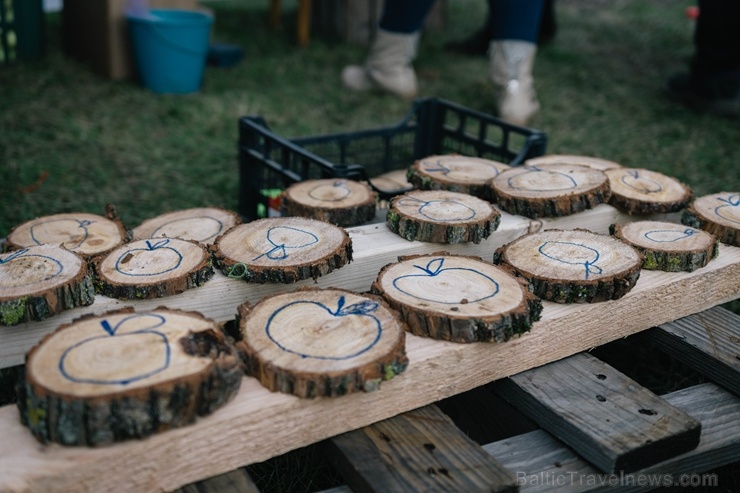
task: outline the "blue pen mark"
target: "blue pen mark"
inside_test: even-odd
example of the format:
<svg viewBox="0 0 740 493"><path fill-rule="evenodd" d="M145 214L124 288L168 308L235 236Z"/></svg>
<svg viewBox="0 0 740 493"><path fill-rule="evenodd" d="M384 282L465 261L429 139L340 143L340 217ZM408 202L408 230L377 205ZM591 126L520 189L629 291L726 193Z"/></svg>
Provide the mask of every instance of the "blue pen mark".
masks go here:
<svg viewBox="0 0 740 493"><path fill-rule="evenodd" d="M161 274L175 270L180 267L183 257L181 253L171 246L167 246L170 242L169 238L157 242L145 241L146 248L133 248L125 251L118 258L115 264L115 270L123 275L141 277L161 275ZM146 262L147 252L152 252L156 250L171 252L166 256L160 255L156 262Z"/></svg>
<svg viewBox="0 0 740 493"><path fill-rule="evenodd" d="M538 248L539 253L549 259L562 263L573 265L583 265L585 272L585 279L588 280L590 274L602 274L602 269L596 265L600 257L600 253L595 249L578 243L557 241L547 241ZM567 253L568 257L561 257L566 253L559 251L558 245L567 245L568 250Z"/></svg>
<svg viewBox="0 0 740 493"><path fill-rule="evenodd" d="M716 199L723 203L715 208L715 214L729 221L740 224L740 194L734 194L724 198L719 197Z"/></svg>
<svg viewBox="0 0 740 493"><path fill-rule="evenodd" d="M448 287L460 287L460 275L464 276L463 281L474 295L471 299L466 297L467 303L475 303L492 298L498 294L500 288L498 283L489 276L474 269L463 267L455 267L443 268L444 258L436 258L428 262L426 266L412 265L423 272L418 274L409 274L397 277L392 281L392 285L399 291L409 296L422 300L448 304L458 304L460 301L450 301L457 293L450 292ZM420 293L428 282L430 288L425 294ZM434 293L440 293L440 297L430 297ZM403 286L407 282L412 282L411 286ZM455 280L449 280L452 276Z"/></svg>
<svg viewBox="0 0 740 493"><path fill-rule="evenodd" d="M316 200L326 202L335 202L343 200L348 197L351 193L350 189L346 185L346 181L342 180L338 180L328 184L321 184L316 186L309 190L308 196ZM326 189L329 188L331 192L328 197L321 192Z"/></svg>
<svg viewBox="0 0 740 493"><path fill-rule="evenodd" d="M536 191L542 192L557 191L575 189L578 185L575 179L568 174L562 172L545 169L535 166L523 166L526 171L515 176L510 177L507 181L510 188L515 190ZM534 183L531 181L533 173L536 179Z"/></svg>
<svg viewBox="0 0 740 493"><path fill-rule="evenodd" d="M178 223L188 223L197 220L201 221L199 224L199 230L207 232L215 230L216 231L206 237L200 238L187 238L200 242L205 242L214 238L224 230L223 222L216 218L203 215L205 216L197 216L169 221L155 229L149 237L154 238L163 236L172 237L182 237L183 233L189 229L178 226ZM210 223L214 226L212 227L206 224Z"/></svg>
<svg viewBox="0 0 740 493"><path fill-rule="evenodd" d="M473 219L476 215L475 210L466 205L456 201L450 200L436 200L426 201L413 197L405 197L398 200L397 204L403 206L418 207L418 213L429 219L440 222L455 222Z"/></svg>
<svg viewBox="0 0 740 493"><path fill-rule="evenodd" d="M64 270L63 264L58 260L52 257L46 255L32 254L28 254L28 249L22 249L10 253L4 256L0 256L0 270L7 269L11 269L10 264L16 261L33 257L43 259L44 262L48 261L51 270L44 278L34 278L32 276L30 281L26 281L27 277L15 275L7 276L7 283L0 287L0 289L5 288L26 286L50 280L60 275ZM35 269L34 273L39 271ZM28 270L27 266L24 270Z"/></svg>
<svg viewBox="0 0 740 493"><path fill-rule="evenodd" d="M288 226L279 226L269 228L267 235L267 240L274 248L254 258L253 261L265 256L271 260L283 260L289 257L287 250L304 248L312 245L318 243L319 240L317 236L311 232ZM287 241L281 239L281 234L287 236Z"/></svg>
<svg viewBox="0 0 740 493"><path fill-rule="evenodd" d="M87 227L91 225L93 221L87 220L71 219L64 218L60 219L52 219L40 222L34 225L30 228L30 235L32 240L38 245L52 243L63 243L66 248L74 250L80 247L89 237L89 232ZM73 224L68 231L66 231L62 238L58 235L54 235L48 238L44 236L44 230L36 231L40 226L56 222L68 222ZM79 228L79 233L75 234L74 229Z"/></svg>
<svg viewBox="0 0 740 493"><path fill-rule="evenodd" d="M663 188L661 184L655 180L645 177L637 170L630 170L623 175L620 181L626 186L636 191L644 194L648 194L661 192Z"/></svg>
<svg viewBox="0 0 740 493"><path fill-rule="evenodd" d="M165 324L166 320L163 316L154 314L136 314L125 317L112 327L106 318L99 322L105 335L91 337L78 342L65 350L59 360L58 368L63 378L76 383L84 383L104 385L117 385L124 386L150 377L167 369L170 365L171 349L167 335L154 329ZM161 360L154 369L139 373L137 368L128 368L132 372L124 378L114 378L106 379L72 373L88 371L94 372L96 368L68 368L67 360L76 357L91 361L84 355L95 354L103 343L109 342L112 337L122 345L135 338L141 339L138 343L154 344L162 343ZM148 327L131 332L127 332L119 335L117 333L123 325L138 319L152 319ZM147 352L148 362L154 353ZM79 357L77 353L82 353Z"/></svg>
<svg viewBox="0 0 740 493"><path fill-rule="evenodd" d="M429 161L425 161L422 163L424 167L424 171L432 173L438 172L443 175L448 175L451 171L451 169L443 164L442 165L442 160L438 160L430 162Z"/></svg>
<svg viewBox="0 0 740 493"><path fill-rule="evenodd" d="M379 342L382 332L381 323L373 314L379 307L379 303L368 300L345 306L345 296L341 295L337 301L337 307L334 311L319 301L299 300L288 303L272 313L267 321L265 329L268 338L283 351L305 358L340 361L352 359L366 352ZM306 352L304 347L291 348L287 345L289 341L279 341L274 333L280 330L284 331L288 323L281 323L280 315L288 313L291 328L301 331L301 327L295 327L295 318L289 313L298 310L304 316L312 310L318 310L318 315L309 318L314 322L323 318L342 318L352 316L367 318L372 322L369 334L354 334L346 330L337 334L337 330L350 326L346 324L339 324L332 326L328 324L324 327L307 326L306 331L316 338L319 343L322 336L330 337L336 350L340 352L343 347L355 348L358 339L370 336L371 340L363 347L347 354L338 354L331 356ZM342 336L346 339L346 344L341 344Z"/></svg>
<svg viewBox="0 0 740 493"><path fill-rule="evenodd" d="M658 243L670 243L679 241L690 237L697 233L696 229L688 228L682 231L672 230L654 230L645 232L644 237L651 241Z"/></svg>

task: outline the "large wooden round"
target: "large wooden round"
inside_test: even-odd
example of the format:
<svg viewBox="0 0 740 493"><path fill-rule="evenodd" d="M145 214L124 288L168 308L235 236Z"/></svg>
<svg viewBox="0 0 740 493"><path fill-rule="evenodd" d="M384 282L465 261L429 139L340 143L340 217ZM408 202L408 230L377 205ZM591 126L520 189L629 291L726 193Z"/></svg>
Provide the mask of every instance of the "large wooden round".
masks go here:
<svg viewBox="0 0 740 493"><path fill-rule="evenodd" d="M234 212L218 208L194 208L170 212L147 220L132 230L135 239L163 238L176 238L195 241L206 244L212 244L215 238L234 226L241 223L240 217Z"/></svg>
<svg viewBox="0 0 740 493"><path fill-rule="evenodd" d="M408 362L405 352L405 326L397 313L389 308L380 298L337 289L302 288L291 292L266 297L252 307L247 303L239 306L238 315L241 340L236 344L244 356L248 374L256 378L268 389L308 398L323 396L332 397L362 390L369 391L377 389L381 381L390 379L404 370Z"/></svg>
<svg viewBox="0 0 740 493"><path fill-rule="evenodd" d="M418 160L409 168L408 173L409 180L416 188L424 190L445 190L469 194L485 199L489 199L491 194L487 183L501 172L511 167L501 162L481 158L458 155L435 155Z"/></svg>
<svg viewBox="0 0 740 493"><path fill-rule="evenodd" d="M210 279L214 272L209 260L208 250L198 242L183 240L176 238L135 240L116 249L103 258L95 261L98 284L97 288L100 293L108 297L124 299L146 299L164 297L180 293L188 289L200 286Z"/></svg>
<svg viewBox="0 0 740 493"><path fill-rule="evenodd" d="M381 296L393 308L399 311L413 333L420 336L463 343L486 341L502 342L529 330L533 322L539 319L541 304L518 279L502 269L476 257L458 256L441 252L436 254L401 257L397 263L389 264L382 269L372 287L372 291Z"/></svg>
<svg viewBox="0 0 740 493"><path fill-rule="evenodd" d="M76 254L56 245L46 244L0 254L0 325L14 325L22 322L43 320L66 309L93 304L95 295L94 286L86 262Z"/></svg>
<svg viewBox="0 0 740 493"><path fill-rule="evenodd" d="M479 243L497 229L500 222L500 212L493 208L489 202L467 194L439 190L425 191L414 190L393 198L386 218L386 224L391 231L408 240L415 240L427 242L454 244L468 242Z"/></svg>
<svg viewBox="0 0 740 493"><path fill-rule="evenodd" d="M586 230L548 230L523 236L498 249L493 262L507 265L530 282L533 293L543 299L560 303L597 302L621 298L633 288L639 277L643 260L642 255L633 247L612 236L594 233Z"/></svg>
<svg viewBox="0 0 740 493"><path fill-rule="evenodd" d="M207 415L224 404L236 393L244 374L236 350L228 344L216 323L195 312L186 312L162 308L140 313L129 309L80 318L48 335L27 354L25 378L18 401L22 421L40 441L74 445L101 445L132 438L139 438L192 423L197 416Z"/></svg>
<svg viewBox="0 0 740 493"><path fill-rule="evenodd" d="M570 215L606 202L610 196L609 182L604 172L579 164L552 164L543 167L533 166L516 167L503 172L489 182L494 199L501 209L509 213L534 218Z"/></svg>
<svg viewBox="0 0 740 493"><path fill-rule="evenodd" d="M707 265L709 261L718 256L718 242L715 236L700 230L674 223L658 221L637 221L620 225L610 225L610 232L615 236L634 247L644 255L643 269L667 271L671 272L686 271L690 272Z"/></svg>
<svg viewBox="0 0 740 493"><path fill-rule="evenodd" d="M344 229L326 222L312 219L296 217L279 217L262 219L234 227L216 240L213 249L217 264L227 276L237 278L256 283L274 282L290 284L303 279L315 279L347 264L352 260L352 244L349 236Z"/></svg>
<svg viewBox="0 0 740 493"><path fill-rule="evenodd" d="M700 197L689 205L682 215L682 222L687 225L704 230L716 236L722 242L729 245L740 246L740 193L723 192Z"/></svg>
<svg viewBox="0 0 740 493"><path fill-rule="evenodd" d="M368 184L350 180L335 178L331 179L309 180L296 183L288 187L281 195L281 215L286 216L296 216L317 219L344 227L359 225L374 219L377 206L377 195Z"/></svg>
<svg viewBox="0 0 740 493"><path fill-rule="evenodd" d="M583 165L593 169L604 171L610 169L619 168L623 166L616 162L600 158L588 156L560 154L550 154L526 160L524 164L528 166L545 166L555 164L574 164Z"/></svg>
<svg viewBox="0 0 740 493"><path fill-rule="evenodd" d="M97 215L85 213L65 213L41 217L16 226L9 234L6 240L9 247L15 249L47 244L60 245L67 249L85 257L103 254L122 244L126 239L126 232L120 221Z"/></svg>
<svg viewBox="0 0 740 493"><path fill-rule="evenodd" d="M690 188L676 179L651 170L634 168L620 168L604 171L608 175L612 193L609 203L616 208L629 214L644 214L676 212L684 208L690 202L692 193Z"/></svg>

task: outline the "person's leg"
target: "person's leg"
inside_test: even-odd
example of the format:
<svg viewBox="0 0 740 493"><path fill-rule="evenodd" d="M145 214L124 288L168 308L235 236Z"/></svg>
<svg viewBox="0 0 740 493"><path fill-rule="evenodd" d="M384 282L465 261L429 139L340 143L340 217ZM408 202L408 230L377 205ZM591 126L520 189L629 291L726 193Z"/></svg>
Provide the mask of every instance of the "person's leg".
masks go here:
<svg viewBox="0 0 740 493"><path fill-rule="evenodd" d="M422 24L436 0L388 0L384 4L378 27L363 66L353 65L347 67L343 70L341 78L344 86L357 91L364 91L372 89L382 89L407 98L415 97L417 93L417 84L416 75L411 64L416 55Z"/></svg>

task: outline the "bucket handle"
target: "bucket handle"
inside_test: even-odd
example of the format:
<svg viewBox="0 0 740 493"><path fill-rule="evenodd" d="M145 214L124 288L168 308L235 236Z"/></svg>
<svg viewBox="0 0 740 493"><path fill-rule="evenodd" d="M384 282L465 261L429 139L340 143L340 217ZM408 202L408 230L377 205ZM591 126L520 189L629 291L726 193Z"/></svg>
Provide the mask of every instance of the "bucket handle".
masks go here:
<svg viewBox="0 0 740 493"><path fill-rule="evenodd" d="M155 35L159 40L163 42L168 46L176 49L182 52L199 57L206 57L208 52L208 48L204 51L197 50L185 47L172 40L163 32L157 27L155 22L147 23L147 26Z"/></svg>

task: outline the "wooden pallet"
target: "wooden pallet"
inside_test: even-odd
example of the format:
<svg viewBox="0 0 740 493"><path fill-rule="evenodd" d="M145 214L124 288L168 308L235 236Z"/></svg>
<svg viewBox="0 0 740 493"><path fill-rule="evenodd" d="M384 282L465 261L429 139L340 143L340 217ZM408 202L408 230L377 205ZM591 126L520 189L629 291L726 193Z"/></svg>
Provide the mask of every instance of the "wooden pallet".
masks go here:
<svg viewBox="0 0 740 493"><path fill-rule="evenodd" d="M644 272L633 290L621 299L599 304L570 306L545 303L542 319L526 335L503 344L454 344L408 336L407 348L410 364L404 375L383 384L378 392L356 394L334 399L301 400L296 397L268 392L253 379L246 377L236 398L214 414L190 426L149 438L97 449L39 445L20 424L15 406L0 407L0 428L4 437L0 445L0 491L167 491L285 453L289 451L414 410L468 390L535 368L740 297L740 248L721 246L719 257L708 266L691 273ZM0 368L22 363L23 355L37 340L60 324L86 313L99 313L129 304L143 310L162 305L199 311L221 322L232 319L237 305L245 300L255 301L270 293L290 290L294 286L252 285L218 275L204 286L167 299L127 302L98 297L92 306L73 310L47 321L0 329ZM394 236L381 223L348 230L355 246L355 261L348 266L318 280L318 285L365 291L382 266L402 255L440 251L440 245L406 241ZM485 243L444 246L447 251L490 259L497 247L529 231L544 228L586 228L605 233L610 223L631 220L607 205L591 211L551 221L535 221L504 214L500 229Z"/></svg>

